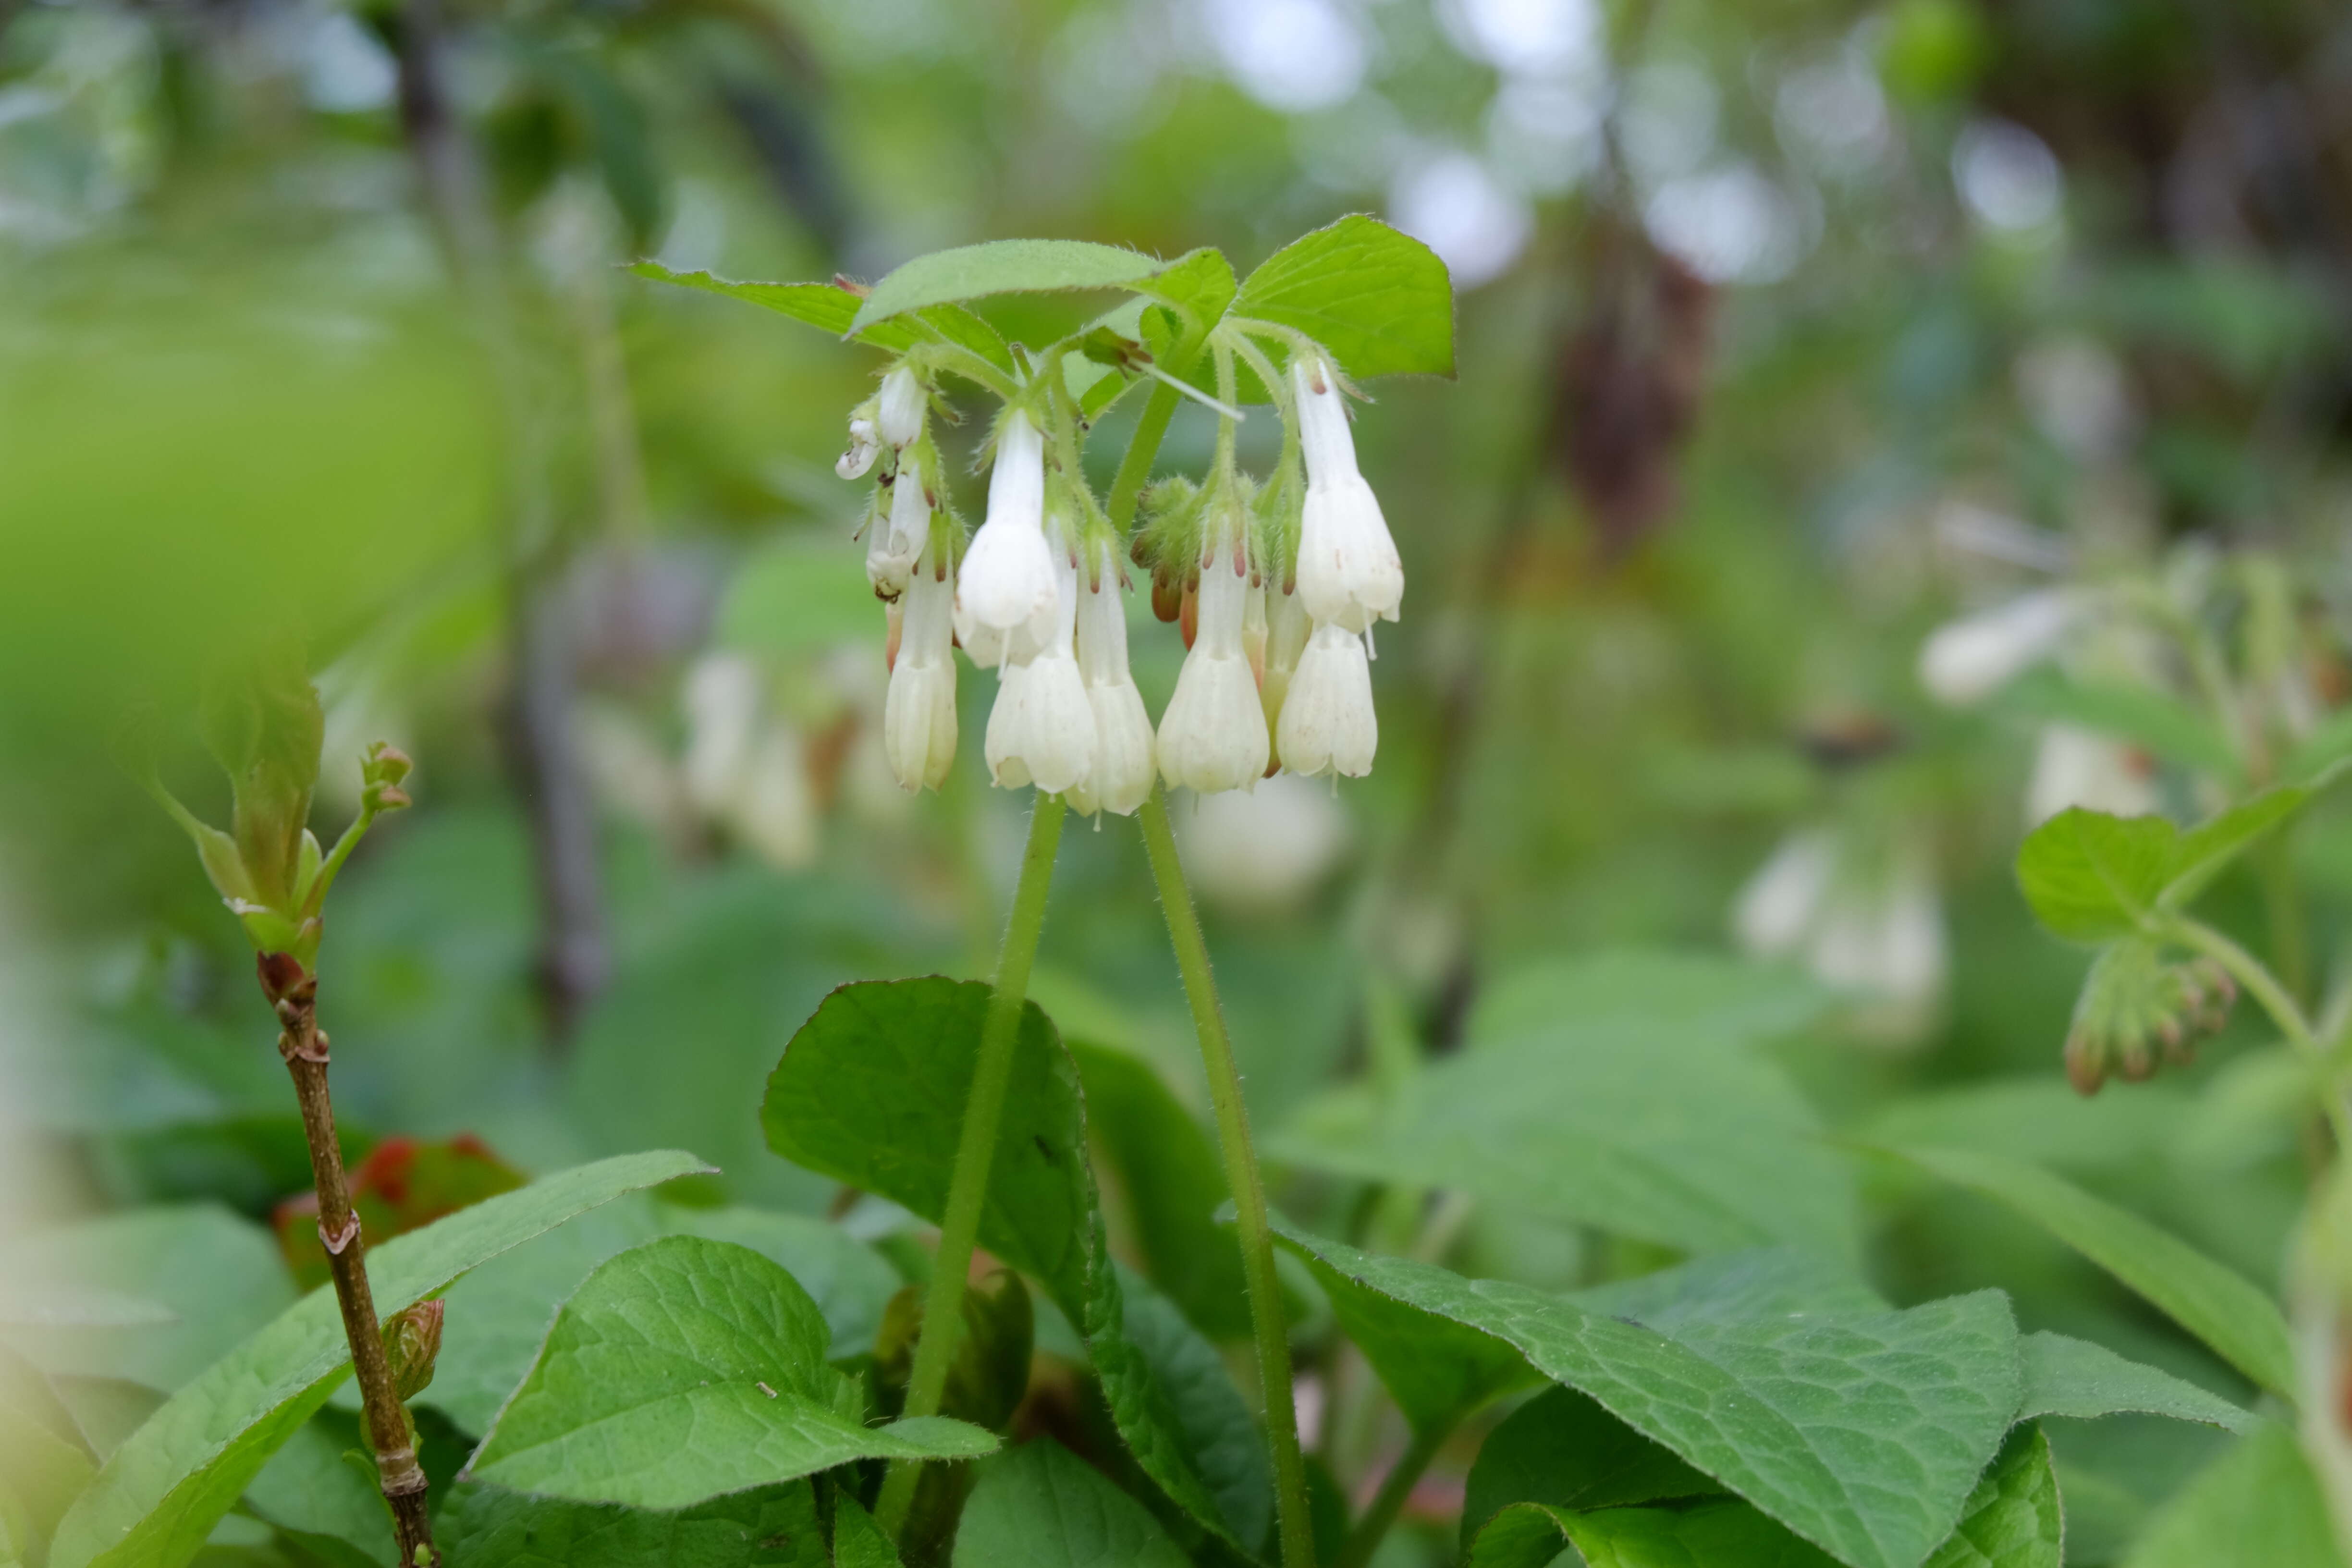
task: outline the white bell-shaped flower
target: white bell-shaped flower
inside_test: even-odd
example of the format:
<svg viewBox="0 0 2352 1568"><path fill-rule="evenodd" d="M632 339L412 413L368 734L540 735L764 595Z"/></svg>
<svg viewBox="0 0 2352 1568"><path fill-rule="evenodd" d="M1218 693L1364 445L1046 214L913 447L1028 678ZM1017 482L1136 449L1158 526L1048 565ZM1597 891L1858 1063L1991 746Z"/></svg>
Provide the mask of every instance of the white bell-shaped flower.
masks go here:
<svg viewBox="0 0 2352 1568"><path fill-rule="evenodd" d="M1078 584L1076 656L1096 724L1096 748L1089 779L1068 794L1071 806L1088 814L1105 810L1130 816L1150 794L1156 763L1154 731L1129 668L1125 613L1116 561L1106 547Z"/></svg>
<svg viewBox="0 0 2352 1568"><path fill-rule="evenodd" d="M1077 593L1076 569L1066 550L1055 550L1052 563L1056 584L1056 606L1052 631L1042 649L1028 662L1005 665L985 738L985 756L995 784L1009 789L1031 784L1045 794L1059 794L1083 786L1090 778L1096 747L1096 722L1073 648Z"/></svg>
<svg viewBox="0 0 2352 1568"><path fill-rule="evenodd" d="M2080 595L2063 587L2024 594L1993 608L1957 619L1937 629L1922 647L1917 671L1923 685L1938 700L1956 706L1978 702L2054 652L2080 620L2084 605Z"/></svg>
<svg viewBox="0 0 2352 1568"><path fill-rule="evenodd" d="M1201 569L1195 638L1158 731L1158 760L1161 776L1171 787L1184 786L1203 794L1253 786L1265 773L1270 754L1270 739L1243 639L1247 594L1247 566L1237 543L1220 541Z"/></svg>
<svg viewBox="0 0 2352 1568"><path fill-rule="evenodd" d="M895 448L902 449L921 437L929 403L928 393L912 371L901 364L886 374L877 399L877 426L880 439Z"/></svg>
<svg viewBox="0 0 2352 1568"><path fill-rule="evenodd" d="M1360 633L1375 619L1397 619L1403 586L1402 562L1375 496L1359 471L1342 395L1335 371L1318 356L1304 353L1293 359L1292 378L1307 479L1301 526L1296 588L1312 619Z"/></svg>
<svg viewBox="0 0 2352 1568"><path fill-rule="evenodd" d="M956 674L950 644L953 582L926 552L906 592L897 651L885 697L883 730L885 754L893 776L906 791L940 787L951 769L957 742Z"/></svg>
<svg viewBox="0 0 2352 1568"><path fill-rule="evenodd" d="M931 510L919 461L911 456L902 458L890 487L887 517L877 516L868 524L866 574L878 596L895 600L907 587L910 576L929 538Z"/></svg>
<svg viewBox="0 0 2352 1568"><path fill-rule="evenodd" d="M1044 533L1044 452L1041 434L1025 411L1014 407L1006 414L999 427L985 520L971 542L959 574L956 602L957 630L969 648L982 627L1006 632L1054 609L1056 590L1054 556Z"/></svg>
<svg viewBox="0 0 2352 1568"><path fill-rule="evenodd" d="M1284 765L1291 772L1310 776L1330 773L1360 778L1370 771L1379 736L1363 637L1331 623L1317 626L1300 658L1277 721L1276 746Z"/></svg>
<svg viewBox="0 0 2352 1568"><path fill-rule="evenodd" d="M836 460L835 470L837 476L845 479L855 479L862 477L871 469L878 450L875 421L860 414L852 417L849 423L849 445Z"/></svg>
<svg viewBox="0 0 2352 1568"><path fill-rule="evenodd" d="M1260 698L1270 732L1276 731L1291 683L1314 626L1297 592L1283 592L1277 584L1269 582L1265 594L1267 624ZM1281 760L1278 734L1275 758Z"/></svg>

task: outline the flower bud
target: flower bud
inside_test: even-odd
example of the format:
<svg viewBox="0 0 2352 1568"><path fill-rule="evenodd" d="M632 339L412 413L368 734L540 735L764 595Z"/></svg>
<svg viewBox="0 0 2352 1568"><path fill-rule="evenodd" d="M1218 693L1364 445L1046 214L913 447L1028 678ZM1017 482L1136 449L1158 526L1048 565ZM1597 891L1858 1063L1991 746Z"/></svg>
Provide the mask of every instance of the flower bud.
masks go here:
<svg viewBox="0 0 2352 1568"><path fill-rule="evenodd" d="M983 750L993 779L1003 788L1033 784L1045 794L1061 794L1087 784L1091 773L1097 740L1094 713L1074 654L1073 640L1076 605L1076 572L1066 551L1055 551L1052 564L1056 584L1055 616L1046 643L1030 661L1004 666Z"/></svg>
<svg viewBox="0 0 2352 1568"><path fill-rule="evenodd" d="M1375 619L1397 619L1403 586L1402 563L1375 496L1360 473L1336 370L1318 356L1303 354L1294 359L1291 373L1308 482L1300 523L1297 587L1312 619L1360 633Z"/></svg>
<svg viewBox="0 0 2352 1568"><path fill-rule="evenodd" d="M2053 652L2080 618L2084 606L2080 596L2068 589L2055 588L2023 595L1993 608L1952 621L1937 629L1923 646L1918 664L1919 679L1929 692L1948 705L1962 706L1979 701Z"/></svg>
<svg viewBox="0 0 2352 1568"><path fill-rule="evenodd" d="M1159 729L1158 750L1160 774L1171 787L1184 786L1203 794L1251 786L1265 773L1272 747L1243 641L1248 569L1238 539L1220 539L1201 568L1196 635Z"/></svg>
<svg viewBox="0 0 2352 1568"><path fill-rule="evenodd" d="M1129 665L1125 616L1116 561L1106 549L1079 584L1076 651L1096 726L1096 746L1088 780L1070 792L1070 804L1081 812L1131 815L1150 794L1156 762L1155 735Z"/></svg>
<svg viewBox="0 0 2352 1568"><path fill-rule="evenodd" d="M2236 994L2235 984L2214 961L2201 957L2183 963L2167 963L2155 942L2128 937L2103 950L2085 978L2063 1050L2067 1076L2079 1093L2095 1094L2112 1073L2132 1081L2145 1080L2165 1064L2183 1065L2193 1059L2196 1038L2223 1027Z"/></svg>
<svg viewBox="0 0 2352 1568"><path fill-rule="evenodd" d="M440 1298L418 1302L391 1316L383 1325L382 1335L395 1397L405 1403L424 1392L432 1382L442 1341L446 1304Z"/></svg>
<svg viewBox="0 0 2352 1568"><path fill-rule="evenodd" d="M952 581L928 552L914 573L907 594L899 644L886 691L883 731L885 755L898 784L909 792L941 787L951 769L959 734L955 696L956 673L950 647L950 609L954 590Z"/></svg>
<svg viewBox="0 0 2352 1568"><path fill-rule="evenodd" d="M1317 626L1299 661L1279 715L1276 731L1278 751L1288 771L1310 776L1329 773L1359 778L1370 773L1377 743L1377 722L1363 637L1333 624Z"/></svg>
<svg viewBox="0 0 2352 1568"><path fill-rule="evenodd" d="M849 422L849 444L836 461L835 473L842 479L860 479L871 469L878 450L876 423L870 416L861 414L853 416Z"/></svg>
<svg viewBox="0 0 2352 1568"><path fill-rule="evenodd" d="M1044 450L1041 434L1025 411L1016 407L1007 411L999 427L985 521L972 539L958 576L956 604L958 630L986 628L1008 631L1054 608L1056 590L1053 553L1044 534Z"/></svg>
<svg viewBox="0 0 2352 1568"><path fill-rule="evenodd" d="M929 406L929 394L911 370L902 363L886 374L877 399L877 430L882 441L896 448L904 448L920 437Z"/></svg>

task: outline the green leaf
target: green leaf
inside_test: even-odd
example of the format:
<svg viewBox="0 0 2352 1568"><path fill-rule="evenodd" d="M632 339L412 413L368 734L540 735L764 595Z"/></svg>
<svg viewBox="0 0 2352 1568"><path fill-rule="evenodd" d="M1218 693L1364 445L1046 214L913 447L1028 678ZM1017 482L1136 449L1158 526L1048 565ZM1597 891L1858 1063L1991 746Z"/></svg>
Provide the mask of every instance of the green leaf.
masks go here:
<svg viewBox="0 0 2352 1568"><path fill-rule="evenodd" d="M1320 343L1349 376L1359 379L1398 374L1454 374L1453 293L1445 266L1427 246L1369 216L1352 215L1299 238L1270 257L1248 276L1233 305L1233 314L1297 329Z"/></svg>
<svg viewBox="0 0 2352 1568"><path fill-rule="evenodd" d="M2097 1344L2042 1331L2023 1336L2020 1342L2024 1391L2018 1418L2022 1421L2046 1415L2089 1419L2121 1413L2153 1415L2208 1424L2242 1434L2258 1424L2254 1415L2230 1402L2162 1371L2126 1359Z"/></svg>
<svg viewBox="0 0 2352 1568"><path fill-rule="evenodd" d="M830 1568L811 1481L802 1479L775 1488L719 1499L682 1511L654 1511L533 1497L477 1483L459 1483L436 1518L436 1534L446 1561L468 1568ZM836 1500L836 1510L856 1507L845 1498Z"/></svg>
<svg viewBox="0 0 2352 1568"><path fill-rule="evenodd" d="M2029 671L2001 689L1998 700L2004 706L2033 719L2059 721L2135 743L2162 756L2223 779L2236 780L2242 770L2229 736L2202 712L2160 690L2142 686L2079 682L2051 668Z"/></svg>
<svg viewBox="0 0 2352 1568"><path fill-rule="evenodd" d="M2295 1395L2294 1364L2287 1327L2274 1301L2244 1278L2147 1221L2030 1163L1959 1150L1909 1147L1890 1151L1938 1177L1995 1199L2039 1225L2153 1304L2259 1384L2292 1401Z"/></svg>
<svg viewBox="0 0 2352 1568"><path fill-rule="evenodd" d="M14 1332L28 1329L115 1329L163 1327L178 1322L178 1315L163 1304L115 1289L75 1285L48 1286L11 1284L0 1287L0 1330Z"/></svg>
<svg viewBox="0 0 2352 1568"><path fill-rule="evenodd" d="M308 1537L325 1537L386 1568L397 1568L397 1553L391 1516L373 1479L375 1473L356 1419L343 1411L323 1410L293 1434L247 1488L243 1500L247 1510L277 1528Z"/></svg>
<svg viewBox="0 0 2352 1568"><path fill-rule="evenodd" d="M1225 1452L1224 1424L1240 1403L1214 1354L1172 1308L1138 1290L1131 1304L1109 1258L1087 1148L1084 1106L1076 1068L1044 1012L1025 1003L978 1239L996 1258L1037 1279L1087 1342L1117 1427L1146 1473L1185 1513L1239 1550L1254 1545L1257 1511ZM794 1036L770 1080L761 1117L771 1146L783 1157L847 1184L887 1197L935 1223L942 1213L990 991L983 984L928 978L851 984L835 991Z"/></svg>
<svg viewBox="0 0 2352 1568"><path fill-rule="evenodd" d="M2017 1427L1971 1495L1950 1538L1928 1559L1926 1568L2061 1568L2063 1528L2059 1491L2047 1440L2038 1426L2028 1424Z"/></svg>
<svg viewBox="0 0 2352 1568"><path fill-rule="evenodd" d="M1418 1432L1445 1431L1496 1397L1538 1380L1515 1347L1484 1331L1418 1310L1363 1286L1311 1252L1301 1253L1329 1299L1339 1327L1369 1361L1410 1425Z"/></svg>
<svg viewBox="0 0 2352 1568"><path fill-rule="evenodd" d="M856 1499L845 1491L836 1492L833 1547L835 1568L902 1568L901 1560L888 1537Z"/></svg>
<svg viewBox="0 0 2352 1568"><path fill-rule="evenodd" d="M1794 1033L1820 1018L1835 1001L1833 994L1800 970L1699 952L1630 948L1529 964L1511 971L1481 993L1466 1029L1471 1046L1506 1044L1526 1036L1557 1036L1570 1031L1697 1032L1727 1044L1763 1043Z"/></svg>
<svg viewBox="0 0 2352 1568"><path fill-rule="evenodd" d="M1465 1551L1490 1520L1512 1503L1540 1503L1571 1512L1717 1494L1722 1488L1667 1449L1618 1420L1589 1395L1571 1388L1556 1386L1525 1404L1494 1429L1483 1444L1467 1479L1461 1532Z"/></svg>
<svg viewBox="0 0 2352 1568"><path fill-rule="evenodd" d="M2011 1424L2020 1393L2015 1330L2005 1301L1996 1291L1955 1298L1901 1311L1797 1310L1748 1318L1660 1294L1661 1329L1598 1314L1522 1284L1468 1280L1429 1264L1370 1256L1284 1228L1289 1244L1400 1302L1486 1332L1519 1349L1538 1373L1589 1394L1613 1415L1854 1568L1914 1568L1946 1536Z"/></svg>
<svg viewBox="0 0 2352 1568"><path fill-rule="evenodd" d="M2017 872L2021 889L2042 925L2059 936L2084 942L2106 942L2141 929L2156 913L2184 910L2238 855L2303 808L2313 792L2301 786L2283 786L2263 792L2225 810L2184 834L2160 816L2123 818L2078 807L2060 813L2028 836L2018 855Z"/></svg>
<svg viewBox="0 0 2352 1568"><path fill-rule="evenodd" d="M2344 1568L2324 1498L2292 1430L2266 1423L2210 1467L2151 1524L2125 1560L2126 1568Z"/></svg>
<svg viewBox="0 0 2352 1568"><path fill-rule="evenodd" d="M2026 837L2018 855L2017 876L2025 898L2042 924L2056 935L2080 941L2104 941L2133 932L2151 912L2168 878L2179 835L2170 823L2157 817L2125 818L2076 807L2059 813Z"/></svg>
<svg viewBox="0 0 2352 1568"><path fill-rule="evenodd" d="M1030 1295L1018 1272L1000 1268L971 1283L961 1300L963 1334L957 1346L937 1412L1003 1435L1029 1387L1034 1344L1034 1313ZM927 1465L919 1475L913 1502L898 1535L898 1546L918 1563L943 1562L977 1474L971 1465ZM874 1353L889 1406L901 1408L920 1331L925 1291L910 1284L891 1301Z"/></svg>
<svg viewBox="0 0 2352 1568"><path fill-rule="evenodd" d="M995 1441L980 1429L936 1416L873 1429L840 1409L842 1380L825 1363L830 1334L814 1302L782 1268L746 1247L680 1236L633 1249L601 1266L561 1310L537 1361L467 1467L473 1479L541 1496L658 1509L683 1509L720 1495L775 1485L860 1458L961 1458L991 1452Z"/></svg>
<svg viewBox="0 0 2352 1568"><path fill-rule="evenodd" d="M208 1532L275 1450L318 1409L348 1370L348 1349L333 1292L323 1288L299 1302L185 1385L116 1449L60 1524L52 1552L52 1568L176 1568L195 1554ZM668 1151L618 1157L577 1168L467 1209L371 1252L368 1260L378 1311L389 1315L446 1287L464 1271L620 1194L707 1169L690 1154Z"/></svg>
<svg viewBox="0 0 2352 1568"><path fill-rule="evenodd" d="M1780 1067L1747 1047L1753 1035L1729 1026L1714 1030L1664 1013L1654 1018L1605 1017L1588 1027L1568 1014L1538 1027L1534 1009L1511 1004L1512 1034L1474 1037L1473 1048L1419 1071L1411 1094L1388 1103L1371 1084L1350 1085L1308 1102L1266 1141L1269 1153L1293 1163L1369 1181L1453 1188L1510 1207L1695 1252L1727 1251L1782 1241L1832 1256L1850 1256L1858 1246L1850 1171L1820 1140L1817 1116Z"/></svg>
<svg viewBox="0 0 2352 1568"><path fill-rule="evenodd" d="M845 548L840 539L797 534L782 537L749 556L730 574L716 616L715 636L721 645L782 660L799 658L845 641L874 637L883 620L857 551Z"/></svg>
<svg viewBox="0 0 2352 1568"><path fill-rule="evenodd" d="M706 271L677 271L650 260L635 263L627 269L641 277L754 303L839 338L855 334L858 342L898 354L926 342L952 342L971 350L1008 374L1015 369L1010 350L995 329L969 310L944 305L909 316L862 327L856 324L864 296L836 283L788 283L740 281L720 279Z"/></svg>
<svg viewBox="0 0 2352 1568"><path fill-rule="evenodd" d="M1231 1233L1214 1219L1228 1195L1219 1158L1208 1134L1150 1063L1125 1051L1074 1040L1066 1042L1080 1074L1096 1154L1109 1163L1133 1218L1137 1242L1149 1277L1203 1333L1218 1339L1245 1339L1251 1328L1237 1247Z"/></svg>
<svg viewBox="0 0 2352 1568"><path fill-rule="evenodd" d="M1517 1504L1501 1513L1483 1530L1466 1559L1467 1568L1545 1568L1570 1547L1588 1568L1828 1568L1833 1560L1748 1505L1725 1500L1678 1510L1626 1508L1579 1514L1538 1504Z"/></svg>
<svg viewBox="0 0 2352 1568"><path fill-rule="evenodd" d="M1007 1454L985 1467L964 1516L952 1559L954 1568L1189 1568L1188 1560L1141 1505L1052 1439L1039 1439Z"/></svg>
<svg viewBox="0 0 2352 1568"><path fill-rule="evenodd" d="M910 311L1008 292L1045 292L1135 286L1159 273L1166 264L1141 253L1089 242L1055 239L1013 239L981 243L931 253L904 263L876 284L857 311L848 331L859 331Z"/></svg>
<svg viewBox="0 0 2352 1568"><path fill-rule="evenodd" d="M45 1378L36 1368L5 1349L0 1349L0 1497L12 1505L21 1546L34 1558L73 1499L87 1486L99 1464L75 1423Z"/></svg>

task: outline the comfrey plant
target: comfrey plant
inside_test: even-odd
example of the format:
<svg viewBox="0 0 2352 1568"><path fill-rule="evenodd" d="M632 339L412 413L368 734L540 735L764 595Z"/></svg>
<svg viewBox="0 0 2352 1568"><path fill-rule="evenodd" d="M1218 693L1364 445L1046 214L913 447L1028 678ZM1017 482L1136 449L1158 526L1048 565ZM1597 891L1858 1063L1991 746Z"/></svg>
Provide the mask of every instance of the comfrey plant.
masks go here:
<svg viewBox="0 0 2352 1568"><path fill-rule="evenodd" d="M890 353L877 393L852 411L837 474L874 484L864 523L868 578L887 612L885 747L894 776L909 792L941 784L959 745L953 646L998 682L982 751L996 786L1034 789L1038 801L961 1129L935 1269L907 1377L902 1413L925 1418L942 1407L1003 1125L1026 984L1062 817L1067 809L1139 817L1208 1065L1254 1323L1286 1564L1306 1564L1312 1552L1273 1235L1202 936L1171 837L1162 790L1245 791L1276 771L1355 778L1370 771L1379 736L1370 671L1374 624L1399 617L1402 565L1379 502L1360 471L1349 426L1348 374L1451 372L1451 297L1442 263L1417 242L1360 217L1302 239L1240 284L1220 254L1199 250L1169 263L1099 246L1010 241L922 258L874 286L740 285L641 267L649 275L749 299ZM1129 291L1130 302L1061 341L1037 348L1007 343L964 303L988 294L1107 287ZM932 427L955 381L992 399L985 513L970 535L953 506ZM1189 652L1156 731L1129 673L1124 599L1129 563L1146 574L1158 618L1179 624ZM1215 411L1218 435L1207 473L1147 481L1160 437L1186 396ZM1131 390L1150 393L1107 500L1097 496L1084 468L1085 443L1098 416ZM1282 423L1280 452L1263 479L1244 472L1235 457L1244 379ZM878 1522L900 1537L927 1530L914 1467L899 1466L879 1494Z"/></svg>

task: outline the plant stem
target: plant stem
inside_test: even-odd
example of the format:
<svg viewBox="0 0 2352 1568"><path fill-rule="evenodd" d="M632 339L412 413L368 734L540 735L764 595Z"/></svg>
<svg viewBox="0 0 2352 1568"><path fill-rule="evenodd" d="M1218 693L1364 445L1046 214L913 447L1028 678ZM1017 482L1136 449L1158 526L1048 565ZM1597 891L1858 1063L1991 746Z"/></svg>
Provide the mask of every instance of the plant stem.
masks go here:
<svg viewBox="0 0 2352 1568"><path fill-rule="evenodd" d="M1268 1208L1249 1130L1240 1076L1222 1015L1203 937L1177 854L1161 790L1156 784L1137 815L1201 1045L1228 1186L1234 1202L1275 1472L1283 1568L1313 1568L1314 1552L1297 1421L1289 1351L1276 1268Z"/></svg>
<svg viewBox="0 0 2352 1568"><path fill-rule="evenodd" d="M1112 522L1123 531L1132 524L1140 493L1174 412L1182 398L1165 383L1156 384L1139 420L1137 429L1114 479L1108 509Z"/></svg>
<svg viewBox="0 0 2352 1568"><path fill-rule="evenodd" d="M903 1411L905 1416L937 1415L961 1335L962 1306L1010 1079L1029 974L1037 947L1066 806L1061 797L1037 794L965 1111ZM919 1466L901 1460L891 1467L877 1501L877 1519L894 1536L912 1503Z"/></svg>
<svg viewBox="0 0 2352 1568"><path fill-rule="evenodd" d="M394 1385L364 1262L365 1248L352 1208L329 1094L327 1035L316 1026L316 978L288 954L263 954L258 961L259 982L281 1026L278 1047L295 1087L310 1154L319 1206L318 1230L329 1264L362 1396L365 1431L377 1462L381 1490L393 1516L401 1565L438 1564L427 1507L427 1479L415 1453L414 1431Z"/></svg>
<svg viewBox="0 0 2352 1568"><path fill-rule="evenodd" d="M1402 1509L1412 1489L1442 1447L1452 1428L1441 1421L1415 1430L1407 1448L1391 1467L1372 1500L1349 1532L1331 1568L1365 1568Z"/></svg>
<svg viewBox="0 0 2352 1568"><path fill-rule="evenodd" d="M2288 1041L2320 1073L2319 1093L2339 1150L2352 1150L2352 1108L2347 1108L2331 1057L2295 1001L2263 963L2221 932L2194 919L2180 916L2172 924L2171 932L2180 942L2214 960L2258 1003Z"/></svg>

